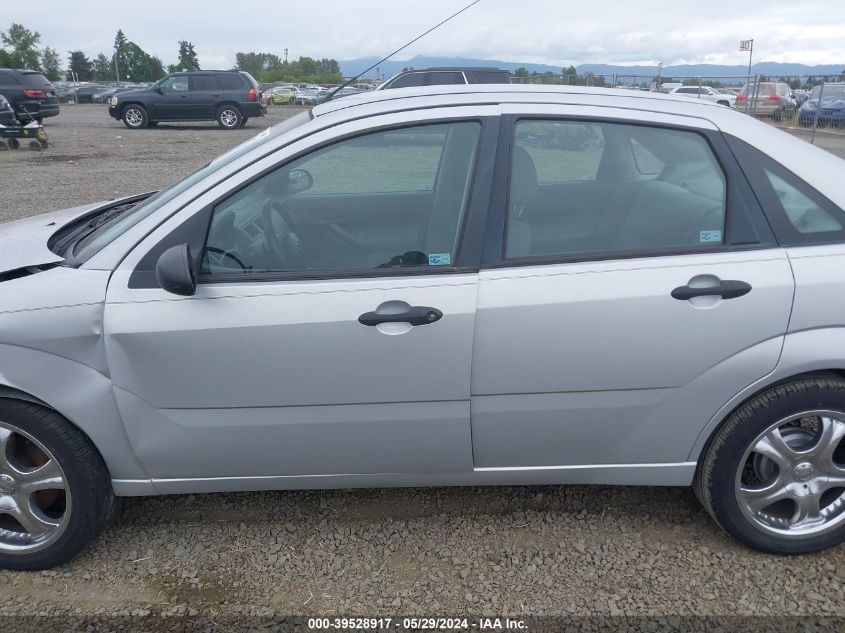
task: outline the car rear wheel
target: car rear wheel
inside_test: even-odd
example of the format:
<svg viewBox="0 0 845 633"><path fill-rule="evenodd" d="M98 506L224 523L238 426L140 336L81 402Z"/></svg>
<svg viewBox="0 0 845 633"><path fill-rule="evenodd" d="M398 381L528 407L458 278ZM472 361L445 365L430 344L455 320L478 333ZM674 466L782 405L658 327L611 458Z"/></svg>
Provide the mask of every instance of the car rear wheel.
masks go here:
<svg viewBox="0 0 845 633"><path fill-rule="evenodd" d="M149 120L146 110L141 105L128 105L123 111L122 120L125 126L131 129L142 129L148 126Z"/></svg>
<svg viewBox="0 0 845 633"><path fill-rule="evenodd" d="M220 127L224 129L229 129L233 130L241 127L243 117L240 111L236 106L230 105L224 105L218 110L216 119Z"/></svg>
<svg viewBox="0 0 845 633"><path fill-rule="evenodd" d="M743 405L727 419L712 439L697 472L695 490L703 505L722 528L743 543L765 552L783 554L804 554L834 546L845 540L845 434L845 381L836 376L817 376L796 380L773 387Z"/></svg>
<svg viewBox="0 0 845 633"><path fill-rule="evenodd" d="M56 412L33 403L2 399L0 403L0 568L23 570L43 569L66 563L97 536L114 512L115 501L108 472L99 454L86 437Z"/></svg>

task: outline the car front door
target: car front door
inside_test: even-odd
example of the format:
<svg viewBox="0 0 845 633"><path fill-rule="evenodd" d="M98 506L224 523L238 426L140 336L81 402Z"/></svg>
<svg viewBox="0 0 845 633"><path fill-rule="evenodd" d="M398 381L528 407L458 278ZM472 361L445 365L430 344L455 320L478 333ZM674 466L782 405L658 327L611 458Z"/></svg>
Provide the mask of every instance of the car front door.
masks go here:
<svg viewBox="0 0 845 633"><path fill-rule="evenodd" d="M774 242L755 200L716 128L700 119L641 113L637 125L630 124L630 113L587 108L546 106L513 110L513 153L508 160L510 189L505 224L482 263L472 374L472 420L475 466L481 468L554 468L597 473L595 481L625 482L630 464L664 469L666 483L689 483L694 467L688 460L695 439L718 409L736 393L775 368L790 314L794 284L787 256Z"/></svg>
<svg viewBox="0 0 845 633"><path fill-rule="evenodd" d="M438 111L384 117L332 127L255 163L194 202L151 235L127 258L112 278L105 314L106 345L115 392L131 442L142 462L161 490L181 490L184 480L210 479L210 489L269 487L298 476L344 475L346 484L378 476L472 472L469 387L477 285L477 242L487 205L482 183L472 180L477 159L493 155L496 119L477 109L449 109L446 120L430 120ZM196 295L182 298L158 288L149 264L171 242L188 241L203 249Z"/></svg>
<svg viewBox="0 0 845 633"><path fill-rule="evenodd" d="M189 85L189 76L174 75L163 80L153 92L151 119L156 120L181 119L190 118L191 100Z"/></svg>

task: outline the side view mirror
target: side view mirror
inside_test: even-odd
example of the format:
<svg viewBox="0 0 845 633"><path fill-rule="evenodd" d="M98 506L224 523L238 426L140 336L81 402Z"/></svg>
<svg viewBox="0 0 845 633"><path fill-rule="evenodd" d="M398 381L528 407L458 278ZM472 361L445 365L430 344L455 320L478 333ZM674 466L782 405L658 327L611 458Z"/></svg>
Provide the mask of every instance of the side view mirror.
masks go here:
<svg viewBox="0 0 845 633"><path fill-rule="evenodd" d="M163 91L161 87L160 86L156 86L152 89L156 92L160 94L163 94Z"/></svg>
<svg viewBox="0 0 845 633"><path fill-rule="evenodd" d="M193 266L193 261L188 243L184 243L172 247L163 252L157 261L155 271L157 280L161 288L170 293L185 296L192 296L196 293L197 278Z"/></svg>
<svg viewBox="0 0 845 633"><path fill-rule="evenodd" d="M309 172L303 169L292 169L288 174L288 184L287 193L294 194L310 189L313 185L313 177Z"/></svg>

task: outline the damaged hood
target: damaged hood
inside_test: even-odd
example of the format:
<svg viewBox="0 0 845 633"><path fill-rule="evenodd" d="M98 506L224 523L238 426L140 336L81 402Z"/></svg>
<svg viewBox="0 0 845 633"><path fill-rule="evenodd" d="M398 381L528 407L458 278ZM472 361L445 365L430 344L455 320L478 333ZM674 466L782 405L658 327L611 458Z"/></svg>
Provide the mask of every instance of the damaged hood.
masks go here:
<svg viewBox="0 0 845 633"><path fill-rule="evenodd" d="M105 201L39 215L14 221L0 225L0 273L21 268L61 262L64 258L52 252L48 247L48 242L52 235L73 220L100 210L105 210L133 197L120 200Z"/></svg>

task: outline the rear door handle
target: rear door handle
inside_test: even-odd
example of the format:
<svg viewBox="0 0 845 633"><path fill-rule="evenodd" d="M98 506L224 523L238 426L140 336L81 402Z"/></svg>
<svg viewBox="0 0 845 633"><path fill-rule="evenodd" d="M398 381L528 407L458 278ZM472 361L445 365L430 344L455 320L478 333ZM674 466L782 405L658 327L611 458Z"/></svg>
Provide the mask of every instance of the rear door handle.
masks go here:
<svg viewBox="0 0 845 633"><path fill-rule="evenodd" d="M735 280L725 280L716 285L701 287L680 286L671 291L671 296L678 300L689 300L696 297L707 296L719 296L723 299L731 299L741 297L751 292L752 286L746 282Z"/></svg>
<svg viewBox="0 0 845 633"><path fill-rule="evenodd" d="M389 313L370 312L360 315L358 319L359 323L368 326L376 326L383 323L408 323L413 326L419 326L433 323L441 319L443 315L441 311L435 308L422 306L411 306L408 310L398 313L389 314Z"/></svg>

